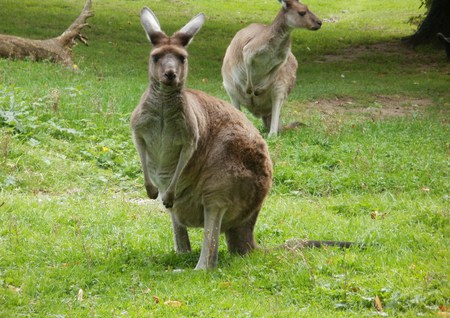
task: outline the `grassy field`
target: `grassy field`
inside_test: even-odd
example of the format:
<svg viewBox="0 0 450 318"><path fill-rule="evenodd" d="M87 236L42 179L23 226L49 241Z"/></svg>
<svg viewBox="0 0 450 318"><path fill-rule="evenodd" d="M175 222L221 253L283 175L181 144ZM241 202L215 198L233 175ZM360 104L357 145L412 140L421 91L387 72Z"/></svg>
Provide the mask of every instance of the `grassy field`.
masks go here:
<svg viewBox="0 0 450 318"><path fill-rule="evenodd" d="M169 35L185 24L194 15L203 11L208 19L190 47L190 73L187 85L228 100L221 83L220 68L225 49L236 31L252 22L270 22L280 8L277 0L243 1L167 1L93 0L94 15L84 33L89 37L89 47L78 45L73 51L77 71L47 62L0 60L0 317L377 317L449 317L450 295L450 183L449 174L450 126L450 67L443 50L431 48L405 49L398 40L414 31L407 19L422 12L418 0L390 1L306 1L312 11L326 22L318 32L294 31L292 49L299 62L297 86L282 109L283 121L298 120L305 124L268 141L274 165L274 184L260 215L255 232L258 243L266 248L243 258L227 254L225 242L221 241L218 269L210 272L193 271L200 252L202 229L189 230L194 251L190 256L174 254L170 219L158 203L146 199L138 158L130 138L129 117L147 84L148 43L139 21L139 10L145 5L151 7ZM36 38L47 38L59 35L79 14L83 0L12 1L0 0L0 33ZM367 248L282 250L274 248L291 238L356 241L367 244ZM260 121L247 114L266 137Z"/></svg>

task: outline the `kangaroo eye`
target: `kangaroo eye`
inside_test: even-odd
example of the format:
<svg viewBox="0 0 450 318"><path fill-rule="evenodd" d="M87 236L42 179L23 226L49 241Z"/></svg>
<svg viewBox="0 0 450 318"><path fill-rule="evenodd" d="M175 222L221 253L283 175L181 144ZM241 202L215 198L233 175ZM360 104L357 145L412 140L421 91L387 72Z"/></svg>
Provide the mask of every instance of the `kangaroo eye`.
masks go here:
<svg viewBox="0 0 450 318"><path fill-rule="evenodd" d="M179 59L182 64L184 64L186 60L186 57L184 56L179 56Z"/></svg>
<svg viewBox="0 0 450 318"><path fill-rule="evenodd" d="M160 57L159 55L156 55L152 56L152 59L153 63L157 63L159 61Z"/></svg>
<svg viewBox="0 0 450 318"><path fill-rule="evenodd" d="M306 12L298 12L299 15L303 17L304 15L305 17Z"/></svg>

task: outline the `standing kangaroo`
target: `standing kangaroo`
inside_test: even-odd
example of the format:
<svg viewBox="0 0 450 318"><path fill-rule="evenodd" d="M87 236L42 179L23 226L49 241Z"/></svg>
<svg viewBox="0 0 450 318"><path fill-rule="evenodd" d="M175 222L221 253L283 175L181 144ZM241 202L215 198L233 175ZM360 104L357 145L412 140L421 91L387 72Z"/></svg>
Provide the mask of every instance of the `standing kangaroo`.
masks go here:
<svg viewBox="0 0 450 318"><path fill-rule="evenodd" d="M323 23L304 5L297 0L279 0L282 4L282 8L271 25L252 24L237 32L227 49L224 59L222 69L223 84L234 106L239 110L241 104L247 107L251 113L258 117L262 117L265 127L269 132L269 136L276 136L281 127L280 114L282 104L294 86L296 78L297 62L291 51L291 45L290 34L294 28L305 28L311 30L319 30Z"/></svg>
<svg viewBox="0 0 450 318"><path fill-rule="evenodd" d="M225 232L229 252L243 254L248 253L256 247L253 233L255 224L264 199L271 187L272 167L267 145L257 130L243 114L227 103L199 91L184 88L188 70L187 52L186 48L205 20L203 13L198 15L170 37L163 32L155 15L149 8L143 8L141 12L141 22L153 47L150 53L149 66L150 82L131 118L131 124L134 142L141 161L147 193L152 200L160 196L171 216L174 235L175 250L179 253L190 252L191 248L187 227L204 227L203 245L196 269L211 269L217 265L219 236L221 232Z"/></svg>

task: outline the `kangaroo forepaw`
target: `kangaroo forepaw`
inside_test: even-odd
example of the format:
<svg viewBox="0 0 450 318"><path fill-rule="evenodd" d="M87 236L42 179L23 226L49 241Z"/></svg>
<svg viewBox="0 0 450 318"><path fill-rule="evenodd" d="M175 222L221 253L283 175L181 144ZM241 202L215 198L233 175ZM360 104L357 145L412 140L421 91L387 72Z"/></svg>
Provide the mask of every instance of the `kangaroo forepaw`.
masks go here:
<svg viewBox="0 0 450 318"><path fill-rule="evenodd" d="M173 206L174 197L174 193L172 192L168 192L163 195L162 200L163 205L167 208L172 208Z"/></svg>
<svg viewBox="0 0 450 318"><path fill-rule="evenodd" d="M158 196L158 188L157 188L152 185L145 185L145 186L147 193L148 197L151 199L156 199Z"/></svg>
<svg viewBox="0 0 450 318"><path fill-rule="evenodd" d="M264 90L262 89L255 89L254 94L255 96L259 96L263 94L264 92Z"/></svg>

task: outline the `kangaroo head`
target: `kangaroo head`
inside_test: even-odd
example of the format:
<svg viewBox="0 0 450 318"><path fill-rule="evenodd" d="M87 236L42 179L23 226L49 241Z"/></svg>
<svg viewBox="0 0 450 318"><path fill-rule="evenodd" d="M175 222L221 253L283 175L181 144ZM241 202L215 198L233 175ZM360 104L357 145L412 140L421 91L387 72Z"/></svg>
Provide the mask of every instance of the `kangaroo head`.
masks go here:
<svg viewBox="0 0 450 318"><path fill-rule="evenodd" d="M153 12L149 8L144 7L141 12L141 23L153 48L150 53L149 66L149 71L151 79L167 86L174 86L179 87L183 86L187 76L188 68L187 59L188 55L186 48L190 43L196 33L199 31L205 20L204 14L200 14L191 19L185 26L171 36L167 36L162 30L158 20Z"/></svg>
<svg viewBox="0 0 450 318"><path fill-rule="evenodd" d="M304 28L310 30L319 30L323 22L318 18L309 10L307 6L301 3L297 0L279 0L283 7L283 11L285 16L286 22L287 25L292 28Z"/></svg>

